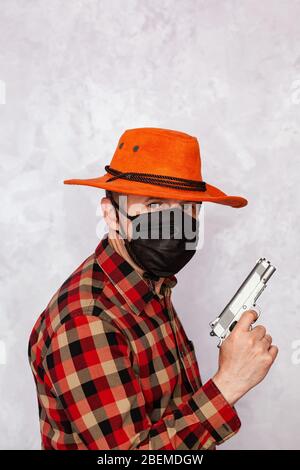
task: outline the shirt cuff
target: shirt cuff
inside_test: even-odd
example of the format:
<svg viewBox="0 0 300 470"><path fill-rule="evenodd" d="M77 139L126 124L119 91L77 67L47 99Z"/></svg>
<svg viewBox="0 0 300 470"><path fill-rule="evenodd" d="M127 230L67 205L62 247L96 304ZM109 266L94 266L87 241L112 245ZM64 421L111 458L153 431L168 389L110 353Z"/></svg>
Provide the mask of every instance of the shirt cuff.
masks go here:
<svg viewBox="0 0 300 470"><path fill-rule="evenodd" d="M187 401L196 415L218 445L234 435L241 428L241 422L234 407L229 404L221 392L211 378Z"/></svg>

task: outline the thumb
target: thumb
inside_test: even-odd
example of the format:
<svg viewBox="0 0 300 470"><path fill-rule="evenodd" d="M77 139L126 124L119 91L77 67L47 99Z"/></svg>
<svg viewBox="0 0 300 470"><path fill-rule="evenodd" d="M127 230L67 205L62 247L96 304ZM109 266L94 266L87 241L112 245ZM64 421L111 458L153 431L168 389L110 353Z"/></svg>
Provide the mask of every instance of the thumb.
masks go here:
<svg viewBox="0 0 300 470"><path fill-rule="evenodd" d="M254 310L246 310L242 315L240 319L235 327L235 329L238 329L244 331L249 331L250 329L251 324L256 321L258 317L258 313Z"/></svg>

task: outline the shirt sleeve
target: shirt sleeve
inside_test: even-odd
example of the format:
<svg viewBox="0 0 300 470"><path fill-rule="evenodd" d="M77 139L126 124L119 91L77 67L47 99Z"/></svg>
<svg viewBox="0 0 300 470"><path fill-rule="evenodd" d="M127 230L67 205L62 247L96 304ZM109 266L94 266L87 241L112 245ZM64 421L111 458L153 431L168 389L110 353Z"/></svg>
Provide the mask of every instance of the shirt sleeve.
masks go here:
<svg viewBox="0 0 300 470"><path fill-rule="evenodd" d="M60 326L53 336L43 362L49 385L60 401L71 426L88 449L94 450L119 449L146 449L150 450L175 449L181 450L210 449L223 442L237 432L241 424L234 407L230 406L212 380L208 380L190 399L176 407L171 413L152 423L147 413L144 395L133 365L133 353L127 338L122 331L109 321L93 316L78 315Z"/></svg>

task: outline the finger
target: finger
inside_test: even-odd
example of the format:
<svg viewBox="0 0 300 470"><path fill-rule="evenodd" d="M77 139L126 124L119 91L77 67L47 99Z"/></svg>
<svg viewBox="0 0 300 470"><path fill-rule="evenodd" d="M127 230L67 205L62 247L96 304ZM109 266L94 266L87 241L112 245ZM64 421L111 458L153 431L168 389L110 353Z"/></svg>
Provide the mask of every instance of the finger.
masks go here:
<svg viewBox="0 0 300 470"><path fill-rule="evenodd" d="M274 345L273 345L269 348L268 352L272 357L273 362L275 360L278 353L278 347Z"/></svg>
<svg viewBox="0 0 300 470"><path fill-rule="evenodd" d="M272 343L272 339L271 335L267 334L266 334L263 339L263 340L268 342L270 346Z"/></svg>
<svg viewBox="0 0 300 470"><path fill-rule="evenodd" d="M254 310L246 310L242 315L235 328L233 329L245 331L249 331L250 327L253 322L255 322L258 317L258 315L256 311Z"/></svg>
<svg viewBox="0 0 300 470"><path fill-rule="evenodd" d="M269 350L269 349L272 343L272 339L270 335L265 335L261 340L261 341L265 347L268 352Z"/></svg>
<svg viewBox="0 0 300 470"><path fill-rule="evenodd" d="M265 327L261 325L257 325L251 332L251 336L252 335L259 340L260 340L264 338L266 333L266 329Z"/></svg>

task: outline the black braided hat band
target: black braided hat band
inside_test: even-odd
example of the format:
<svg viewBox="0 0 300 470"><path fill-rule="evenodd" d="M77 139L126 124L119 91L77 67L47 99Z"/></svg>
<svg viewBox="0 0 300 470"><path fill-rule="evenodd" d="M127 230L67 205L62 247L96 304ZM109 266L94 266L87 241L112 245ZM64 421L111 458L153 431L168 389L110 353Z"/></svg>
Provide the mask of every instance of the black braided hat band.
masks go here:
<svg viewBox="0 0 300 470"><path fill-rule="evenodd" d="M109 182L113 181L119 178L128 180L162 186L171 188L176 189L194 191L200 191L202 192L206 191L206 183L203 181L198 181L185 179L171 176L159 175L147 173L127 172L123 173L123 172L116 170L112 168L107 164L105 167L106 172L113 176L106 181Z"/></svg>

